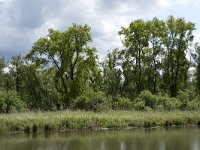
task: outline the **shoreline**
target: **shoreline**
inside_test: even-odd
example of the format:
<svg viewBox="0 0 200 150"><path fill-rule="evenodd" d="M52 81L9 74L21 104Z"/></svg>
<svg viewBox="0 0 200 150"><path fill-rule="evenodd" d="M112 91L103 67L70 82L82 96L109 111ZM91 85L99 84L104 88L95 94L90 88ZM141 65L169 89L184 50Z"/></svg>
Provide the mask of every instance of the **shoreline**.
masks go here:
<svg viewBox="0 0 200 150"><path fill-rule="evenodd" d="M51 112L30 112L11 114L0 114L0 134L8 134L29 133L48 132L52 132L74 130L97 130L95 131L102 130L131 130L139 128L150 129L166 127L187 127L200 126L200 111L184 111L162 112L149 112L127 111L112 111L96 113L95 112L77 111L71 111L67 111Z"/></svg>
<svg viewBox="0 0 200 150"><path fill-rule="evenodd" d="M1 135L7 135L24 134L35 134L48 133L46 134L55 133L59 133L70 132L74 131L77 132L81 131L79 132L87 131L91 132L96 131L96 132L101 131L112 131L129 130L138 130L136 129L147 130L161 129L165 129L182 128L196 128L200 127L200 125L195 125L191 124L193 125L186 125L188 126L181 125L165 126L148 127L133 127L117 128L106 128L90 129L72 129L56 130L44 131L30 132L20 131L4 133L4 134L1 133L0 135L3 136Z"/></svg>

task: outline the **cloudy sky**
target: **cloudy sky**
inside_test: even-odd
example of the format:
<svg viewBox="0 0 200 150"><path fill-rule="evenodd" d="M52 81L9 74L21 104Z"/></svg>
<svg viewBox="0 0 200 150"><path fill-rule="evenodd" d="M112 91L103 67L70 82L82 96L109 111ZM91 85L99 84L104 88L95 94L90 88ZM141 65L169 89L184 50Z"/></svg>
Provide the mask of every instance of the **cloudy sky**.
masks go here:
<svg viewBox="0 0 200 150"><path fill-rule="evenodd" d="M104 57L107 51L116 48L122 47L120 38L117 33L120 30L121 26L127 26L132 21L139 18L145 19L151 19L156 16L161 19L167 19L168 15L173 15L176 17L184 17L185 19L196 23L196 28L200 28L200 0L0 0L0 55L2 55L6 58L9 58L14 55L19 54L25 55L30 50L32 45L37 39L46 35L48 28L63 30L67 29L72 23L85 24L89 24L92 28L91 33L93 37L93 41L92 45L96 47L101 58ZM200 30L198 29L195 33L200 35Z"/></svg>

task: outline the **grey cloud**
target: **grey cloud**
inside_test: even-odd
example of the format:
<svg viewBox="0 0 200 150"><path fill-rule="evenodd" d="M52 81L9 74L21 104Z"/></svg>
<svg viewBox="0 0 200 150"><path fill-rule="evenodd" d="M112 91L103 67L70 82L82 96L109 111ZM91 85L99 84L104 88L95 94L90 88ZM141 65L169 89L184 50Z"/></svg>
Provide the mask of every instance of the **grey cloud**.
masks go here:
<svg viewBox="0 0 200 150"><path fill-rule="evenodd" d="M2 12L2 8L3 10L4 3L0 1L0 15Z"/></svg>
<svg viewBox="0 0 200 150"><path fill-rule="evenodd" d="M13 0L12 4L9 9L8 12L8 16L10 17L10 21L9 24L15 27L22 28L36 28L42 25L45 21L46 17L47 17L56 11L59 10L57 6L59 6L59 1L57 1L53 3L53 0L46 1L44 0L30 0L32 1L26 0Z"/></svg>
<svg viewBox="0 0 200 150"><path fill-rule="evenodd" d="M12 56L17 55L25 55L25 51L21 51L21 49L13 51L14 50L9 49L5 49L1 50L0 48L1 54L0 52L1 55L0 56L2 56L6 59L8 60L12 58Z"/></svg>
<svg viewBox="0 0 200 150"><path fill-rule="evenodd" d="M101 12L119 15L133 15L145 13L149 11L150 11L154 10L155 6L156 8L159 0L125 0L100 0L98 4L99 4L98 10Z"/></svg>
<svg viewBox="0 0 200 150"><path fill-rule="evenodd" d="M9 58L14 55L20 54L24 55L27 51L28 50L30 50L31 46L30 33L23 33L15 29L5 28L4 27L4 31L1 32L0 39L0 55L2 55L7 58Z"/></svg>
<svg viewBox="0 0 200 150"><path fill-rule="evenodd" d="M158 0L142 0L140 1L134 0L74 0L18 0L12 0L11 3L2 4L0 3L0 19L2 22L0 25L0 55L4 55L4 56L9 58L11 56L19 53L24 54L31 49L32 44L39 37L45 36L49 27L54 26L61 30L64 30L73 23L85 24L89 24L92 28L91 32L94 39L92 44L98 49L100 55L104 55L108 49L112 49L120 46L121 44L117 33L120 28L122 24L121 20L123 19L128 22L133 19L140 14L151 14L152 10L158 7ZM114 29L110 30L102 23L107 20L108 25L111 24L113 25Z"/></svg>
<svg viewBox="0 0 200 150"><path fill-rule="evenodd" d="M6 57L6 58L10 58L12 56L17 54L21 54L23 55L27 53L31 48L33 41L35 41L35 31L39 29L49 18L54 17L57 15L57 11L60 11L59 7L62 7L61 0L60 1L48 0L36 0L32 1L24 0L12 0L12 1L8 6L8 2L4 5L0 5L0 9L2 10L0 14L0 20L2 20L1 24L0 25L0 55L2 55Z"/></svg>
<svg viewBox="0 0 200 150"><path fill-rule="evenodd" d="M43 23L44 19L42 16L42 9L41 5L39 5L38 1L34 2L25 0L20 0L16 1L13 1L13 3L11 7L10 8L9 12L10 20L9 24L10 24L15 27L26 28L33 28L37 27Z"/></svg>

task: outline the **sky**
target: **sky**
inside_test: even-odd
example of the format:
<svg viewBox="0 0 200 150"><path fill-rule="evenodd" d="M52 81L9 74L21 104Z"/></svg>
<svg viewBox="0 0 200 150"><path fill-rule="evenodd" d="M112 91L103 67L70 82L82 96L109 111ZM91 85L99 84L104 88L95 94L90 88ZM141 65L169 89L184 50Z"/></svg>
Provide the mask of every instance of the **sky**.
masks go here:
<svg viewBox="0 0 200 150"><path fill-rule="evenodd" d="M46 36L49 28L61 30L65 30L74 23L81 24L88 24L91 28L91 32L93 39L92 46L96 47L100 58L105 57L108 50L112 50L116 48L122 48L121 39L118 33L122 26L127 27L132 20L139 19L148 20L157 17L161 19L166 20L169 15L172 15L176 17L183 17L188 21L196 23L197 30L195 32L197 42L200 36L200 16L199 18L200 10L200 0L0 0L0 55L8 59L17 54L25 55L30 51L33 44L36 41L40 38Z"/></svg>

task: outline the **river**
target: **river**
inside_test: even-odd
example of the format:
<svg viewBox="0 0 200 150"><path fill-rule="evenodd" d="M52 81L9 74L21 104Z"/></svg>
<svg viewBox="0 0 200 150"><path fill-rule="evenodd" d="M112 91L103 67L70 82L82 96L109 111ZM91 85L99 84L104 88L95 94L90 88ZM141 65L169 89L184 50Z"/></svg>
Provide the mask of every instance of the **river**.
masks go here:
<svg viewBox="0 0 200 150"><path fill-rule="evenodd" d="M200 150L200 128L196 127L186 128L168 128L146 129L120 130L93 131L88 130L86 131L71 131L48 133L24 134L0 135L0 150Z"/></svg>

